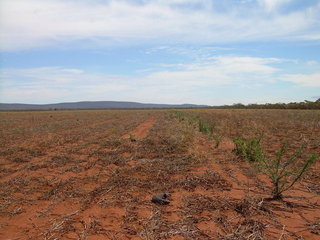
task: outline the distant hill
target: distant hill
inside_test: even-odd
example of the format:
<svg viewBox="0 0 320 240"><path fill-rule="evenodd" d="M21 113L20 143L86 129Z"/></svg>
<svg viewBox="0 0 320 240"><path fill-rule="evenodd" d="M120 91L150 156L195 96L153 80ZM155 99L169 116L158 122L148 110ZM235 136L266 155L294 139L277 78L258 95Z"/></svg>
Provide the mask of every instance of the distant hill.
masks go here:
<svg viewBox="0 0 320 240"><path fill-rule="evenodd" d="M50 104L32 104L10 103L0 103L0 110L35 110L66 109L134 109L149 108L147 109L156 108L198 108L209 107L206 105L182 104L181 105L165 104L155 104L147 103L129 102L107 101L84 101L82 102L70 102Z"/></svg>

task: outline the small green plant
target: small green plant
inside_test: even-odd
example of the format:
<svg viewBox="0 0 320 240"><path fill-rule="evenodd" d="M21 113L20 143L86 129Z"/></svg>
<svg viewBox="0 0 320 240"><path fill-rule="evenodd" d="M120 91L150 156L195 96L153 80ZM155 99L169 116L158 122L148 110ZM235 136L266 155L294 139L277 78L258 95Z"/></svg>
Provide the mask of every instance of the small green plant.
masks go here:
<svg viewBox="0 0 320 240"><path fill-rule="evenodd" d="M184 120L185 120L185 113L181 111L176 110L172 110L172 112L175 116L176 117L177 117L180 122Z"/></svg>
<svg viewBox="0 0 320 240"><path fill-rule="evenodd" d="M218 148L222 140L223 135L215 128L215 124L214 123L210 123L210 124L206 122L200 118L194 118L198 120L198 123L199 131L205 134L208 134L208 136L210 139L214 139L216 143L215 147Z"/></svg>
<svg viewBox="0 0 320 240"><path fill-rule="evenodd" d="M274 159L268 159L262 158L260 162L256 166L259 171L264 173L271 179L273 186L272 196L272 200L282 199L282 193L292 188L295 183L299 181L311 165L317 158L317 154L312 154L308 156L305 160L302 160L303 154L304 145L303 145L291 155L284 157L287 150L287 143L283 143L279 151L277 151Z"/></svg>
<svg viewBox="0 0 320 240"><path fill-rule="evenodd" d="M201 119L198 120L199 131L203 133L209 133L207 134L211 135L213 134L214 126L208 124Z"/></svg>
<svg viewBox="0 0 320 240"><path fill-rule="evenodd" d="M216 133L218 134L213 134L212 136L214 139L216 143L215 147L218 148L221 142L223 137L222 133Z"/></svg>
<svg viewBox="0 0 320 240"><path fill-rule="evenodd" d="M189 125L192 125L198 122L199 121L199 117L196 115L191 114L189 115L188 116L188 121Z"/></svg>
<svg viewBox="0 0 320 240"><path fill-rule="evenodd" d="M303 145L291 155L287 154L286 155L288 143L282 143L280 150L275 153L275 158L267 158L263 150L260 145L261 138L257 139L246 140L243 138L237 138L233 140L236 146L234 152L239 156L245 159L256 169L260 172L265 173L271 180L273 185L272 196L269 200L277 200L282 199L284 192L292 188L295 183L299 181L311 165L318 157L316 154L312 154L304 160L302 158L303 153L304 145Z"/></svg>
<svg viewBox="0 0 320 240"><path fill-rule="evenodd" d="M233 151L240 157L250 162L260 162L263 157L263 151L261 147L260 146L261 136L257 139L251 139L247 140L243 138L237 138L233 139L233 141L236 147L235 148Z"/></svg>
<svg viewBox="0 0 320 240"><path fill-rule="evenodd" d="M132 141L133 142L137 140L135 134L131 134L130 132L129 137L130 141Z"/></svg>

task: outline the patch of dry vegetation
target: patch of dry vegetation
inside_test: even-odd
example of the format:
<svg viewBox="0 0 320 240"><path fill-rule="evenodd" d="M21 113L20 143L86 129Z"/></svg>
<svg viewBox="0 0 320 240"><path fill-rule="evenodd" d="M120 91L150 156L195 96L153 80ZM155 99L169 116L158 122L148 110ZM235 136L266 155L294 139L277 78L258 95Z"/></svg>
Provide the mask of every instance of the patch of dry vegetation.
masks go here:
<svg viewBox="0 0 320 240"><path fill-rule="evenodd" d="M0 117L1 133L6 139L0 147L0 223L0 238L49 239L189 239L296 239L300 238L315 239L319 234L319 165L315 164L300 183L294 186L285 197L285 201L265 201L271 182L264 176L249 171L245 163L232 152L233 147L231 139L237 137L253 138L263 133L264 138L260 143L267 153L273 154L283 140L290 141L289 155L303 140L307 145L307 151L320 152L317 119L320 119L320 113L316 111L230 110L187 110L177 114L170 111L71 111L2 113ZM161 192L170 192L170 204L160 207L150 201L153 195ZM197 122L200 117L208 125L214 126L213 133L222 136L218 145L216 139L206 132L201 132ZM144 131L142 139L133 134Z"/></svg>

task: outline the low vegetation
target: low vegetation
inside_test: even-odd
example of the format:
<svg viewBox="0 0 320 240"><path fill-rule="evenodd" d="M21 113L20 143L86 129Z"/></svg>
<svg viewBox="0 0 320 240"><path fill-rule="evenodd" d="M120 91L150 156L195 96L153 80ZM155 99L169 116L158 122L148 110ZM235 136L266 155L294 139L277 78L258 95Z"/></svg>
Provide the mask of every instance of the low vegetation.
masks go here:
<svg viewBox="0 0 320 240"><path fill-rule="evenodd" d="M273 185L272 196L271 200L282 199L283 193L293 187L296 182L299 181L309 168L314 161L318 158L317 154L311 154L304 159L301 159L302 157L304 147L303 145L292 154L285 157L288 143L283 143L280 148L275 154L274 158L266 156L266 155L260 145L261 137L257 139L252 139L246 140L243 138L234 138L235 147L234 152L240 157L246 160L256 169L260 172L265 174L269 177Z"/></svg>
<svg viewBox="0 0 320 240"><path fill-rule="evenodd" d="M214 108L227 109L320 109L320 98L315 101L311 101L305 100L304 102L300 102L282 103L278 103L270 104L272 103L262 104L250 104L246 105L239 103L231 105L227 105L216 107L212 107Z"/></svg>
<svg viewBox="0 0 320 240"><path fill-rule="evenodd" d="M235 154L249 162L262 162L264 157L264 154L262 149L260 145L261 137L256 139L251 139L247 140L243 138L239 137L241 138L234 138L233 141L235 145L235 149L233 150Z"/></svg>

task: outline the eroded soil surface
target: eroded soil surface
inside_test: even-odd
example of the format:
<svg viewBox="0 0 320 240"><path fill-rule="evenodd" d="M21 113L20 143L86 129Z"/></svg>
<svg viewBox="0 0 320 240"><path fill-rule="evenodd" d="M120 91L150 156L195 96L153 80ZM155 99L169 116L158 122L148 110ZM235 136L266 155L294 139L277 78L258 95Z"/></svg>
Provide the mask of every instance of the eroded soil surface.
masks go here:
<svg viewBox="0 0 320 240"><path fill-rule="evenodd" d="M313 111L278 112L274 111L248 112L239 111L199 110L188 111L208 121L214 121L216 125L215 131L221 133L219 141L199 131L197 123L172 111L162 110L138 111L73 111L1 113L0 198L0 239L187 239L320 239L320 163L316 162L302 180L285 193L283 200L265 200L270 196L272 187L270 179L266 175L257 173L249 164L236 156L232 139L237 136L255 135L263 130L264 135L263 146L271 155L279 148L281 141L290 139L292 147L298 146L302 140L308 143L307 151L320 153L320 138L319 112ZM169 205L156 205L150 201L153 195L162 192L171 193Z"/></svg>

